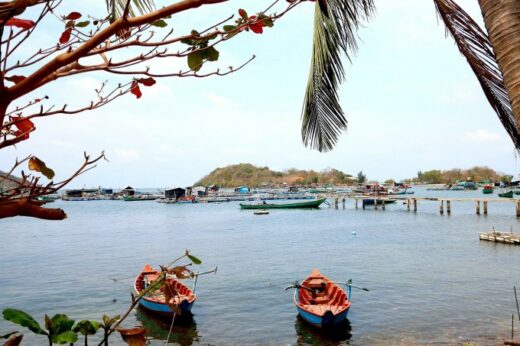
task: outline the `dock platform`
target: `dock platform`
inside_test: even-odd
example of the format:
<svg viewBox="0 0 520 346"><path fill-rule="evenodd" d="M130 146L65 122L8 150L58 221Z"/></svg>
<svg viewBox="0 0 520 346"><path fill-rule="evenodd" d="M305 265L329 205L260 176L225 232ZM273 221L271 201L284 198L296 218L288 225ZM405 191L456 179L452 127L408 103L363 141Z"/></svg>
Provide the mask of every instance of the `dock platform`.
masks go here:
<svg viewBox="0 0 520 346"><path fill-rule="evenodd" d="M520 235L517 235L511 232L498 232L494 230L491 232L482 232L479 236L480 240L496 242L500 243L509 244L520 245Z"/></svg>

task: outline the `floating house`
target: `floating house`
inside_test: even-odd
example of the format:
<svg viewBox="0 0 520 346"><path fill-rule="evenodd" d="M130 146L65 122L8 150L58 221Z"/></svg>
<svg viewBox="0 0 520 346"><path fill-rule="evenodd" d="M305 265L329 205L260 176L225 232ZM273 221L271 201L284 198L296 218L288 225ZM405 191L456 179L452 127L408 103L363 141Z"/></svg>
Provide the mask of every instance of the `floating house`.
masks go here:
<svg viewBox="0 0 520 346"><path fill-rule="evenodd" d="M175 189L171 189L165 190L165 198L170 199L178 199L185 196L186 194L186 190L181 188L173 188Z"/></svg>
<svg viewBox="0 0 520 346"><path fill-rule="evenodd" d="M119 192L118 195L123 196L134 196L136 192L135 189L130 186L127 186L127 187Z"/></svg>

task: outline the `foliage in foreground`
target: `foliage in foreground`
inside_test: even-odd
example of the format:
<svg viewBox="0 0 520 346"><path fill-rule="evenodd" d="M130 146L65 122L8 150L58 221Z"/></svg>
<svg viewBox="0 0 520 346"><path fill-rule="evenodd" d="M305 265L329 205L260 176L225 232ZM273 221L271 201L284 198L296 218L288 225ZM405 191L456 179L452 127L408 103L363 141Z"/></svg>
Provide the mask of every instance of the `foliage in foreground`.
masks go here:
<svg viewBox="0 0 520 346"><path fill-rule="evenodd" d="M146 344L146 329L142 327L136 327L128 329L119 328L120 324L125 320L143 297L167 286L166 276L174 274L179 279L193 278L199 275L187 268L192 265L198 265L203 262L187 250L184 254L173 261L167 266L161 266L162 274L146 288L142 293L137 296L131 295L131 302L130 306L123 316L118 315L111 317L103 314L102 321L82 320L76 323L75 320L71 319L65 314L55 314L52 318L45 314L43 327L29 314L21 310L9 308L3 310L3 318L13 323L26 328L35 334L45 336L49 345L60 344L68 344L72 345L77 342L82 338L84 345L88 345L88 337L97 333L100 329L104 331L102 340L98 345L108 345L109 338L114 331L118 331L123 339L128 345L135 346L141 346ZM20 344L22 340L22 335L17 332L13 332L4 335L0 335L0 338L9 339L3 346L16 346ZM187 259L192 262L184 265L173 265L183 259ZM167 292L177 292L174 290L164 290ZM170 306L171 308L176 309L176 306Z"/></svg>

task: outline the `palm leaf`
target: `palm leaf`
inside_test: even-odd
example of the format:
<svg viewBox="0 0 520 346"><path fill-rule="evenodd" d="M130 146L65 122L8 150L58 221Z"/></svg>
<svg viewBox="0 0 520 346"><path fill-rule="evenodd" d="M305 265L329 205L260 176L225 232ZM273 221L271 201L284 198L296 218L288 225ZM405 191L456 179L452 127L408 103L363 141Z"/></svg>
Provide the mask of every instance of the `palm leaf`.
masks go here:
<svg viewBox="0 0 520 346"><path fill-rule="evenodd" d="M153 11L155 7L153 0L106 0L107 9L114 19L122 16L128 1L130 1L129 8L129 15L135 17L136 13L143 14Z"/></svg>
<svg viewBox="0 0 520 346"><path fill-rule="evenodd" d="M493 48L488 36L470 16L452 0L434 0L438 12L443 21L446 26L448 32L453 36L460 52L464 55L477 78L491 106L497 114L504 127L513 141L517 150L520 150L520 135L507 91L504 85L502 74L497 62Z"/></svg>
<svg viewBox="0 0 520 346"><path fill-rule="evenodd" d="M356 37L355 33L361 21L370 17L373 13L375 8L372 0L318 0L315 6L314 29L313 47L310 70L302 113L302 139L305 145L323 152L331 150L337 142L339 134L347 128L347 121L338 99L337 90L345 75L341 59L342 51L349 59L349 53L357 51Z"/></svg>

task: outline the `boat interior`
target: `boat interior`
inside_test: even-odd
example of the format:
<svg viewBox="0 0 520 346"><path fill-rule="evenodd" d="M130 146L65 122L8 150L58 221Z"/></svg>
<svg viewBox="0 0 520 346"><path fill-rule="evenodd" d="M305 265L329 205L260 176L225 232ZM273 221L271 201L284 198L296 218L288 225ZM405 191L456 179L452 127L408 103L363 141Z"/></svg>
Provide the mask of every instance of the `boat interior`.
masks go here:
<svg viewBox="0 0 520 346"><path fill-rule="evenodd" d="M164 294L164 289L167 289L168 286L172 288L171 294L175 296L169 302L175 304L180 304L183 300L187 300L190 302L195 299L195 294L186 286L178 280L173 278L167 278L166 280L171 285L165 285L159 290L157 290L146 295L147 299L160 302L164 302L165 299ZM136 291L141 292L160 276L161 273L152 269L151 266L147 265L136 281Z"/></svg>
<svg viewBox="0 0 520 346"><path fill-rule="evenodd" d="M347 300L347 296L344 290L334 283L322 276L310 276L301 284L302 288L298 290L299 302L301 306L310 312L319 315L321 315L328 311L334 312L334 314L343 312L345 310L350 306L350 302Z"/></svg>

